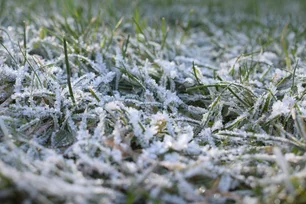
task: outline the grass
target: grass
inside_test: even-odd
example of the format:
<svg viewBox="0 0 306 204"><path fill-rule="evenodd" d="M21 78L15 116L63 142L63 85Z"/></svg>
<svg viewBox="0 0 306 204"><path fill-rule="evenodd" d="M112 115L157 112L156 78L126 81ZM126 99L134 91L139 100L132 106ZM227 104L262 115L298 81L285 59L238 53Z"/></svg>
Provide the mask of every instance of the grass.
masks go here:
<svg viewBox="0 0 306 204"><path fill-rule="evenodd" d="M231 1L188 1L156 0L140 1L106 0L100 1L90 0L86 2L69 0L40 2L33 0L24 5L21 0L7 1L2 0L0 6L0 198L6 203L26 202L35 203L224 203L306 203L306 129L305 36L306 28L303 22L306 5L303 0Z"/></svg>
<svg viewBox="0 0 306 204"><path fill-rule="evenodd" d="M65 58L65 62L67 73L67 82L69 90L69 93L73 103L74 104L76 103L75 100L73 93L71 82L71 71L70 69L68 56L67 51L67 43L65 37L63 40L64 46Z"/></svg>

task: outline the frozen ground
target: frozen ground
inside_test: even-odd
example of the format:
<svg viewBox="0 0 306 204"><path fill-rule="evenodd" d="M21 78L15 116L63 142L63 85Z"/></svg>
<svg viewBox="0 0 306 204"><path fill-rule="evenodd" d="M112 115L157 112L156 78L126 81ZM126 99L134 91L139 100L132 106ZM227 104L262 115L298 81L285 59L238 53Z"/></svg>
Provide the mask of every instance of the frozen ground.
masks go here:
<svg viewBox="0 0 306 204"><path fill-rule="evenodd" d="M202 203L306 203L306 58L306 28L303 19L306 6L304 1L267 0L225 1L122 1L45 1L31 0L26 3L20 0L9 1L1 0L0 6L0 203Z"/></svg>

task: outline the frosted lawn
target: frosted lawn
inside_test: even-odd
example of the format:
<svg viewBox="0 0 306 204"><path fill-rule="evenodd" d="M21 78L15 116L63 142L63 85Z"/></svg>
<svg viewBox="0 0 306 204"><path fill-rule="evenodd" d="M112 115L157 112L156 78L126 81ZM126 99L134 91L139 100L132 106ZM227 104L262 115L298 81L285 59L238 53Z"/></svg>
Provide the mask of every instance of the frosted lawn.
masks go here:
<svg viewBox="0 0 306 204"><path fill-rule="evenodd" d="M306 69L304 27L296 16L289 18L286 12L299 13L304 2L284 3L283 15L264 15L265 6L247 1L236 8L239 12L228 12L229 3L213 3L205 5L201 2L168 4L157 1L126 6L124 2L111 3L107 0L109 7L97 6L97 2L91 1L80 7L80 1L52 2L48 6L34 3L19 8L17 0L3 3L5 15L1 15L0 43L0 199L9 202L48 203L189 203L193 202L224 203L234 202L238 203L305 202L306 171L305 167L306 133L305 119L306 115L305 88ZM259 11L256 15L247 9L257 4ZM43 8L46 13L35 12ZM64 37L68 46L64 48ZM120 5L123 11L116 10Z"/></svg>

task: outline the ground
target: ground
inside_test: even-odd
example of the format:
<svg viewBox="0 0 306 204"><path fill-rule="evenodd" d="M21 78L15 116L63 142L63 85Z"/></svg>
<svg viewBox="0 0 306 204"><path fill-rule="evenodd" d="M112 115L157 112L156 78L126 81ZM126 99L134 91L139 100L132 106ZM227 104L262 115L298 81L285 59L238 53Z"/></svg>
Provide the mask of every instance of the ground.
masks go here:
<svg viewBox="0 0 306 204"><path fill-rule="evenodd" d="M212 0L202 1L198 0L96 1L77 1L0 0L0 203L247 203L306 203L306 51L306 29L304 21L306 4L303 0L268 0L264 1L248 0Z"/></svg>

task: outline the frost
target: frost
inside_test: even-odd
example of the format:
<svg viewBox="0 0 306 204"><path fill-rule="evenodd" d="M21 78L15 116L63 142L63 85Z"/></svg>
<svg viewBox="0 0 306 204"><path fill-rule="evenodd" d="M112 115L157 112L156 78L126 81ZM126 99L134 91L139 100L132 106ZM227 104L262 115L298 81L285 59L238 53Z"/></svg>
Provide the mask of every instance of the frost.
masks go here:
<svg viewBox="0 0 306 204"><path fill-rule="evenodd" d="M247 196L243 199L243 204L257 204L258 203L258 199Z"/></svg>
<svg viewBox="0 0 306 204"><path fill-rule="evenodd" d="M273 74L273 79L276 81L278 81L283 78L287 77L289 74L289 73L285 71L278 68L275 70L274 76Z"/></svg>
<svg viewBox="0 0 306 204"><path fill-rule="evenodd" d="M143 132L143 131L140 124L141 119L140 118L140 114L138 110L131 108L130 107L127 111L129 115L129 120L133 127L134 132L137 137L141 137Z"/></svg>
<svg viewBox="0 0 306 204"><path fill-rule="evenodd" d="M259 60L268 64L268 65L272 65L276 63L274 62L277 62L278 57L275 53L271 52L266 52L262 53L259 57Z"/></svg>
<svg viewBox="0 0 306 204"><path fill-rule="evenodd" d="M173 141L173 148L177 150L182 150L186 148L187 148L188 142L192 139L192 135L188 134L183 134L179 135L177 140L175 141Z"/></svg>
<svg viewBox="0 0 306 204"><path fill-rule="evenodd" d="M17 72L11 68L9 67L5 64L0 63L1 64L0 75L1 82L8 81L9 82L14 82L16 80L17 76ZM0 85L1 84L3 83L0 83Z"/></svg>
<svg viewBox="0 0 306 204"><path fill-rule="evenodd" d="M22 90L22 82L24 78L25 74L28 69L28 65L26 65L22 67L21 66L16 75L15 89L15 92L18 93Z"/></svg>
<svg viewBox="0 0 306 204"><path fill-rule="evenodd" d="M295 101L294 98L286 96L285 96L283 100L281 101L277 101L273 104L272 109L271 117L278 116L276 115L286 114L290 113Z"/></svg>
<svg viewBox="0 0 306 204"><path fill-rule="evenodd" d="M218 187L221 192L227 192L230 188L232 180L230 177L231 176L225 175L223 175L220 180Z"/></svg>
<svg viewBox="0 0 306 204"><path fill-rule="evenodd" d="M183 203L271 203L275 202L292 203L302 203L306 185L305 156L305 121L306 113L305 86L306 72L304 28L301 23L304 15L301 9L305 7L302 2L282 2L282 6L274 4L272 12L270 1L258 4L247 1L235 4L226 1L161 3L150 1L133 3L121 1L104 6L98 0L88 3L54 1L44 4L31 0L28 5L19 5L14 1L5 1L0 18L0 182L0 198L6 202L29 203ZM248 8L255 6L257 15L252 15ZM67 56L64 51L63 36L67 41ZM278 9L283 10L277 15L272 13ZM73 90L67 89L70 82ZM291 17L286 17L290 10ZM76 102L72 102L72 94Z"/></svg>

